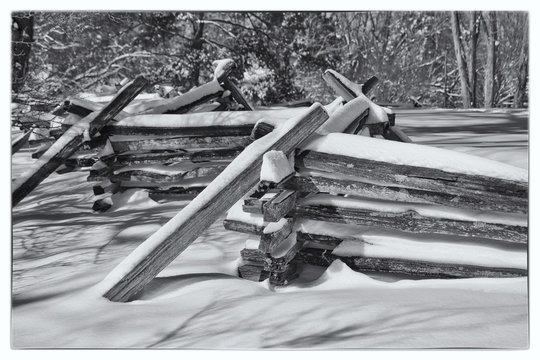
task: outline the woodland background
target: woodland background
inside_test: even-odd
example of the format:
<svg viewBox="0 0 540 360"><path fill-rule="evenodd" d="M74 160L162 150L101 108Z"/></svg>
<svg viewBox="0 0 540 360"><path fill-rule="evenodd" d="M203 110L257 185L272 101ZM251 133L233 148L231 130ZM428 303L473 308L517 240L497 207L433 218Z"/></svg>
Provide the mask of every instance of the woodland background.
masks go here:
<svg viewBox="0 0 540 360"><path fill-rule="evenodd" d="M325 69L332 68L359 83L374 75L381 81L371 94L379 104L404 103L427 107L461 108L494 107L528 107L528 13L522 12L129 12L34 12L12 14L12 97L14 102L30 104L34 110L49 111L68 97L80 92L106 93L124 78L131 79L142 73L152 84L171 85L182 93L211 79L214 59L231 58L239 65L233 75L244 93L255 105L269 105L302 99L329 101L333 96L320 77Z"/></svg>

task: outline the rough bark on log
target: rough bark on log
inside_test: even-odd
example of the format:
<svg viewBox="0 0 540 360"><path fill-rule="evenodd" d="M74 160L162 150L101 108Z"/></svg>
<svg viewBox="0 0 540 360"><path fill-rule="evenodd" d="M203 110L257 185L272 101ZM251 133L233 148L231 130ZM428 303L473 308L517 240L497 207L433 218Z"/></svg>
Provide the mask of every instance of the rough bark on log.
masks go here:
<svg viewBox="0 0 540 360"><path fill-rule="evenodd" d="M262 235L264 229L264 225L257 225L249 223L233 220L225 219L223 222L224 228L228 230L239 232L256 235Z"/></svg>
<svg viewBox="0 0 540 360"><path fill-rule="evenodd" d="M311 151L304 151L295 158L297 167L300 167L353 176L388 185L435 192L445 192L456 196L452 201L453 205L459 203L462 198L476 199L480 202L496 204L501 208L508 208L525 214L528 209L528 185L524 183L478 175L469 175L457 173L452 173L436 169L404 165L397 165L388 163Z"/></svg>
<svg viewBox="0 0 540 360"><path fill-rule="evenodd" d="M332 250L336 248L343 240L335 237L318 234L314 234L306 233L302 231L297 231L296 235L297 237L297 241L302 242L306 248L313 248L325 250Z"/></svg>
<svg viewBox="0 0 540 360"><path fill-rule="evenodd" d="M344 257L333 255L332 251L319 249L305 248L298 253L297 258L304 263L313 265L324 266L329 266L333 261L338 259L342 261L355 271L366 272L396 273L431 278L464 278L487 277L514 277L527 276L527 271L519 269L499 268L484 267L472 265L435 263L422 261L409 260L389 258L357 257Z"/></svg>
<svg viewBox="0 0 540 360"><path fill-rule="evenodd" d="M137 250L124 261L130 266L126 269L122 264L108 276L109 281L113 284L106 283L107 289L103 295L113 301L127 301L141 291L145 285L149 282L183 251L224 212L245 195L258 182L263 158L262 154L249 162L242 165L228 181L228 185L223 190L204 198L205 205L191 215L189 205L166 225L175 229L154 244L147 254L143 258L138 257ZM294 126L280 136L275 142L265 145L264 151L275 150L290 154L298 144L305 140L328 119L328 115L320 104L314 104ZM177 223L176 219L183 216L188 211L188 215ZM194 199L190 204L198 204ZM139 246L144 246L145 242Z"/></svg>
<svg viewBox="0 0 540 360"><path fill-rule="evenodd" d="M177 201L190 200L194 198L201 192L204 190L204 187L190 187L192 188L178 189L174 191L168 190L158 190L160 189L153 190L149 190L148 193L149 198L156 202Z"/></svg>
<svg viewBox="0 0 540 360"><path fill-rule="evenodd" d="M246 264L238 267L239 276L244 279L252 281L259 282L266 280L270 274L267 270L266 272L261 266Z"/></svg>
<svg viewBox="0 0 540 360"><path fill-rule="evenodd" d="M396 230L413 233L439 234L463 236L477 238L482 238L504 242L527 244L528 232L527 227L454 220L424 217L413 211L398 213L381 212L364 209L346 208L322 205L308 205L306 206L297 206L295 210L296 217L300 218L339 223L356 224Z"/></svg>
<svg viewBox="0 0 540 360"><path fill-rule="evenodd" d="M168 150L152 152L121 153L111 155L101 161L115 163L122 166L143 164L160 163L170 163L189 160L194 163L199 163L211 161L221 161L228 162L233 160L242 150L242 148L218 148L214 149L194 151L172 150Z"/></svg>
<svg viewBox="0 0 540 360"><path fill-rule="evenodd" d="M60 139L62 146L58 149L52 147L25 173L13 183L12 200L12 206L16 206L20 201L34 189L59 166L82 146L84 139L83 134L76 131L72 132L68 131ZM147 83L143 77L138 77L115 96L112 101L99 112L88 123L89 127L88 131L91 139L105 124L112 119L139 93L146 87Z"/></svg>
<svg viewBox="0 0 540 360"><path fill-rule="evenodd" d="M386 200L406 201L410 201L439 204L458 208L478 210L484 210L508 212L520 212L520 209L526 209L527 205L522 202L515 203L503 201L496 203L487 200L481 196L475 197L470 196L466 197L460 197L446 192L432 191L402 187L391 184L373 184L364 179L359 179L352 176L344 176L336 177L335 173L325 172L317 172L316 175L299 174L293 177L281 185L282 187L300 192L312 192L310 193L323 192L333 194L345 194L388 199Z"/></svg>
<svg viewBox="0 0 540 360"><path fill-rule="evenodd" d="M142 170L128 170L115 174L110 174L111 181L115 182L124 181L138 181L143 182L164 183L175 182L187 179L191 179L205 177L215 177L226 168L227 164L220 165L199 166L188 169L172 174L163 174ZM95 175L101 175L100 173Z"/></svg>
<svg viewBox="0 0 540 360"><path fill-rule="evenodd" d="M116 153L120 153L130 151L168 150L192 149L209 148L221 148L228 147L232 148L245 147L252 141L249 136L226 136L204 137L172 137L154 138L149 137L134 140L129 137L120 136L111 136L109 139L113 148Z"/></svg>
<svg viewBox="0 0 540 360"><path fill-rule="evenodd" d="M270 268L265 268L266 261L269 256L263 251L259 249L251 249L245 248L240 251L240 252L242 260L246 263L255 265L262 266L265 270L270 271Z"/></svg>
<svg viewBox="0 0 540 360"><path fill-rule="evenodd" d="M141 135L150 136L154 135L159 136L194 137L243 136L250 136L253 128L253 124L241 125L219 126L182 127L178 127L132 126L124 126L111 124L106 127L100 132L109 136L116 135Z"/></svg>

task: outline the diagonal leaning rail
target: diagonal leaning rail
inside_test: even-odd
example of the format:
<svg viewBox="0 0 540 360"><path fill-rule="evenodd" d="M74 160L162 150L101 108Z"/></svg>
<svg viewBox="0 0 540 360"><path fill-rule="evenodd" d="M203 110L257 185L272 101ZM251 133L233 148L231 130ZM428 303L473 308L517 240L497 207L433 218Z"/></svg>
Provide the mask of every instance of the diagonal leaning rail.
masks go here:
<svg viewBox="0 0 540 360"><path fill-rule="evenodd" d="M12 208L21 201L62 164L81 147L87 138L91 138L97 134L103 127L126 107L147 85L147 81L141 75L128 84L112 99L110 103L96 113L89 114L78 123L70 128L24 173L12 182Z"/></svg>
<svg viewBox="0 0 540 360"><path fill-rule="evenodd" d="M191 244L197 239L199 235L218 219L221 214L227 210L258 183L264 153L271 150L279 150L289 155L301 143L305 140L328 119L328 114L320 104L314 104L302 115L294 119L290 119L283 127L279 127L271 133L257 140L250 145L202 192L173 218L137 248L112 271L98 287L102 295L112 301L124 302L134 298L144 287Z"/></svg>

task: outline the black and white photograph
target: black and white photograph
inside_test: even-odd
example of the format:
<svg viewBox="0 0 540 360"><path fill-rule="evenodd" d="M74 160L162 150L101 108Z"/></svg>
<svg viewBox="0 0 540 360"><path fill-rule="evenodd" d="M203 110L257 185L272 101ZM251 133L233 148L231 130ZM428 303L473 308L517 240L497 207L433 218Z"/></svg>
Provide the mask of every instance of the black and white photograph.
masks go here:
<svg viewBox="0 0 540 360"><path fill-rule="evenodd" d="M354 10L340 11L183 10L181 1L177 10L125 11L10 10L10 47L11 221L11 271L10 349L200 349L211 350L530 349L529 288L529 12L521 10L447 10Z"/></svg>

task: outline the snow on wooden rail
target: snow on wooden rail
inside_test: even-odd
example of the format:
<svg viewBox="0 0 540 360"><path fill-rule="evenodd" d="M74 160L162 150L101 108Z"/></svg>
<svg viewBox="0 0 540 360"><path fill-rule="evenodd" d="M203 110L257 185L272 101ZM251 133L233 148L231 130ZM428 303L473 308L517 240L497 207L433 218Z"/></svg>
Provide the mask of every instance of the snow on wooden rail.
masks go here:
<svg viewBox="0 0 540 360"><path fill-rule="evenodd" d="M163 170L173 173L177 162L192 164L204 162L221 162L223 166L231 161L253 140L250 136L255 123L269 119L274 123L278 124L305 112L307 108L256 111L208 112L204 113L141 115L130 116L110 124L102 129L101 133L108 138L108 150L103 152L100 163L95 164L87 181L112 181L119 185L111 188L110 196L115 192L124 190L129 186L140 184L140 188L147 188L151 199L165 200L169 192L171 200L199 193L205 186L186 183L184 174L176 178L179 182L172 186L174 182ZM96 207L101 211L106 210L111 203L100 198L96 200L103 204ZM199 173L202 174L209 168L198 164ZM132 170L133 177L125 179L125 175ZM219 174L209 169L214 177ZM125 173L120 176L114 175L121 171ZM147 165L141 170L140 165Z"/></svg>
<svg viewBox="0 0 540 360"><path fill-rule="evenodd" d="M299 144L305 140L328 119L328 115L320 104L314 104L303 115L286 122L272 133L256 141L247 147L221 174L178 214L142 244L113 270L100 285L100 289L105 297L114 301L127 301L132 298L150 281L173 260L189 246L196 238L224 212L236 202L258 182L262 159L264 153L271 150L279 150L287 154L291 153Z"/></svg>
<svg viewBox="0 0 540 360"><path fill-rule="evenodd" d="M344 76L337 72L329 69L325 71L323 78L332 89L347 102L356 99L361 99L370 104L370 116L364 125L380 122L381 114L385 114L387 119L384 122L387 126L374 128L377 130L376 134L380 134L386 139L404 142L413 142L399 127L394 125L394 114L389 110L377 105L369 100L365 95L379 80L374 77L369 79L363 86L355 84ZM371 135L375 134L372 131Z"/></svg>
<svg viewBox="0 0 540 360"><path fill-rule="evenodd" d="M95 135L128 104L130 103L132 99L146 87L147 82L141 75L132 82L124 87L111 101L108 105L98 112L88 116L75 126L72 127L63 135L37 160L31 168L13 182L12 199L12 206L15 206L68 158L75 153L85 140L85 137L91 138Z"/></svg>
<svg viewBox="0 0 540 360"><path fill-rule="evenodd" d="M528 232L527 215L527 172L514 167L464 154L423 146L341 134L329 134L306 143L296 153L296 172L274 184L261 180L259 187L231 209L224 223L225 228L258 236L260 240L249 240L241 253L243 263L238 270L241 277L257 281L268 279L273 285L284 285L299 275L302 263L327 266L334 260L340 259L357 271L393 272L414 276L449 278L456 277L493 277L526 276ZM438 188L442 189L447 198L433 196Z"/></svg>

